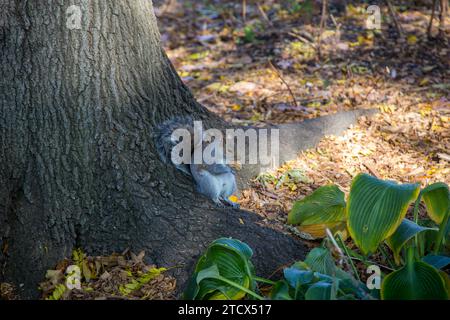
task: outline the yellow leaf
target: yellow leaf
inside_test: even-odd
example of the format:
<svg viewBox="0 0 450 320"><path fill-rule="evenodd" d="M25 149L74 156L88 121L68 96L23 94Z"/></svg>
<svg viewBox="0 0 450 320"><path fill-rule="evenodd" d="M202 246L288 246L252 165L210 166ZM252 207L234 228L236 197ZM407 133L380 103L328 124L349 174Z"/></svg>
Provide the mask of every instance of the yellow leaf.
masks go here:
<svg viewBox="0 0 450 320"><path fill-rule="evenodd" d="M215 82L207 86L206 89L213 92L217 91L221 93L228 91L229 86L223 84L219 82Z"/></svg>
<svg viewBox="0 0 450 320"><path fill-rule="evenodd" d="M201 74L201 77L200 75L199 80L204 81L208 81L212 79L212 75L208 74Z"/></svg>
<svg viewBox="0 0 450 320"><path fill-rule="evenodd" d="M407 38L407 40L408 44L413 45L417 43L417 37L414 35L409 35Z"/></svg>
<svg viewBox="0 0 450 320"><path fill-rule="evenodd" d="M308 235L313 239L323 238L326 236L326 232L325 230L328 226L325 224L316 224L314 225L309 225L298 227L299 231L300 231Z"/></svg>
<svg viewBox="0 0 450 320"><path fill-rule="evenodd" d="M183 71L181 72L179 72L180 77L184 78L189 76L189 72Z"/></svg>
<svg viewBox="0 0 450 320"><path fill-rule="evenodd" d="M380 105L380 111L384 113L393 113L396 109L395 105L389 104L384 104Z"/></svg>
<svg viewBox="0 0 450 320"><path fill-rule="evenodd" d="M443 131L443 128L436 124L433 124L431 128L432 131L434 132L438 132Z"/></svg>
<svg viewBox="0 0 450 320"><path fill-rule="evenodd" d="M331 223L327 223L307 225L303 225L298 227L299 231L307 235L312 239L320 239L326 237L326 230L327 228L331 230L333 234L338 233L342 239L346 239L348 236L348 234L345 223L339 222L333 222Z"/></svg>
<svg viewBox="0 0 450 320"><path fill-rule="evenodd" d="M359 35L357 38L358 44L360 45L364 44L365 40L363 36Z"/></svg>
<svg viewBox="0 0 450 320"><path fill-rule="evenodd" d="M237 103L236 105L234 105L230 108L234 111L239 111L243 108L239 105Z"/></svg>
<svg viewBox="0 0 450 320"><path fill-rule="evenodd" d="M82 272L85 279L89 282L93 277L93 275L87 261L85 259L82 263Z"/></svg>
<svg viewBox="0 0 450 320"><path fill-rule="evenodd" d="M419 86L424 86L428 84L429 83L429 79L427 78L425 78L421 80L419 84Z"/></svg>
<svg viewBox="0 0 450 320"><path fill-rule="evenodd" d="M237 197L233 195L228 198L228 199L233 202L236 203L238 201L238 197Z"/></svg>

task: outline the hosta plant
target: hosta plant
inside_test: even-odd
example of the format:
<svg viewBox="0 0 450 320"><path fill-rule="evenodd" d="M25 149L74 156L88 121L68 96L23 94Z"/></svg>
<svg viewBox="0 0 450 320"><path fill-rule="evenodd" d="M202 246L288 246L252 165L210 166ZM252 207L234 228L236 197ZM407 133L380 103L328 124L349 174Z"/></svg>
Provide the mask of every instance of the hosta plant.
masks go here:
<svg viewBox="0 0 450 320"><path fill-rule="evenodd" d="M356 280L350 275L337 267L329 251L324 248L316 248L309 253L304 261L299 261L283 271L284 279L276 282L256 276L251 262L252 252L249 246L238 240L226 238L222 238L213 242L207 249L204 255L199 259L194 273L184 294L184 299L207 300L238 300L246 298L251 299L300 300L364 299L371 298L366 287L360 282ZM258 281L272 286L269 294L265 297L261 295L257 286Z"/></svg>
<svg viewBox="0 0 450 320"><path fill-rule="evenodd" d="M284 269L284 279L279 281L273 286L270 297L275 300L342 300L371 299L369 292L364 284L353 277L348 273L337 267L333 259L329 250L325 248L314 248L307 256L305 261L295 263L291 267Z"/></svg>
<svg viewBox="0 0 450 320"><path fill-rule="evenodd" d="M380 295L382 299L448 299L450 290L450 282L447 274L443 271L450 263L447 250L449 233L450 195L448 185L441 183L433 184L421 190L418 184L399 184L392 181L381 180L366 174L360 174L353 179L347 202L343 193L337 186L331 185L320 188L308 197L296 202L288 217L288 223L295 225L299 230L317 238L327 236L342 258L346 257L353 270L353 275L338 268L330 251L322 247L311 250L304 261L297 262L283 271L284 278L276 282L258 277L251 262L252 250L244 243L238 240L223 238L214 241L199 260L184 296L187 299L245 299L320 300L343 299L373 299L373 295L359 279L358 271L352 260L358 259L368 266L375 263L368 258L375 253L380 253L391 265L383 268L392 272L383 276ZM348 233L361 254L347 247L343 239ZM419 218L419 205L424 202L429 218L428 222ZM269 294L264 297L256 284L262 282L271 286ZM413 219L406 219L407 210L414 203ZM384 249L385 244L390 248L394 259L390 262L390 257Z"/></svg>
<svg viewBox="0 0 450 320"><path fill-rule="evenodd" d="M424 297L419 295L406 294L414 289L398 279L415 279L415 285L436 289L433 293L427 292L425 296L436 299L444 297L442 282L447 289L448 275L438 270L449 266L450 260L447 249L449 233L450 195L448 186L443 183L435 183L421 190L418 184L399 184L392 181L378 179L366 174L359 174L352 182L350 191L346 204L342 193L337 186L332 185L319 188L311 195L295 203L288 217L288 223L295 225L301 231L314 230L316 236L325 234L324 229L332 227L342 222L342 215L336 214L339 210L343 210L347 229L353 241L365 257L377 252L383 248L383 243L387 244L392 251L397 270L383 280L382 297L386 299L402 297L406 299ZM427 225L419 221L418 214L421 201L425 204L430 221ZM405 218L408 208L414 202L414 221ZM312 230L311 225L317 226ZM408 259L405 252L409 252Z"/></svg>
<svg viewBox="0 0 450 320"><path fill-rule="evenodd" d="M332 230L339 230L345 227L346 222L345 209L346 208L345 195L336 185L328 185L318 189L310 195L301 200L295 202L293 207L288 216L288 224L296 225L301 232L307 237L314 239L325 237L325 230L328 228Z"/></svg>
<svg viewBox="0 0 450 320"><path fill-rule="evenodd" d="M222 238L214 241L207 249L206 252L198 261L193 275L184 294L184 299L195 300L238 300L244 298L247 294L254 298L261 299L263 298L254 291L256 288L255 273L254 268L250 260L253 254L249 246L241 241L229 238Z"/></svg>

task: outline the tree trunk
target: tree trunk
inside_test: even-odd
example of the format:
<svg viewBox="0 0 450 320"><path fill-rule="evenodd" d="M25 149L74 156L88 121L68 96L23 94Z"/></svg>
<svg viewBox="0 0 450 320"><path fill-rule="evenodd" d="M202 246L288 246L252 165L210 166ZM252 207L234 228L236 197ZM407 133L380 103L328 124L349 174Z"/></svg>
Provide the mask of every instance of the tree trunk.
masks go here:
<svg viewBox="0 0 450 320"><path fill-rule="evenodd" d="M223 236L238 238L254 247L257 272L262 275L270 274L279 266L304 257L304 245L274 229L262 226L258 217L245 211L216 208L210 201L195 193L191 180L160 161L156 153L152 134L156 125L174 116L187 114L211 123L221 123L196 101L177 75L160 45L159 35L151 1L145 0L121 1L75 1L78 7L70 7L71 1L45 1L2 0L0 11L0 162L0 280L23 284L22 298L38 297L37 287L47 269L54 267L58 260L71 255L73 248L79 247L91 254L108 254L126 249L145 250L150 261L161 266L185 265L174 272L181 290L198 257L212 240ZM77 25L77 14L81 13L81 24Z"/></svg>

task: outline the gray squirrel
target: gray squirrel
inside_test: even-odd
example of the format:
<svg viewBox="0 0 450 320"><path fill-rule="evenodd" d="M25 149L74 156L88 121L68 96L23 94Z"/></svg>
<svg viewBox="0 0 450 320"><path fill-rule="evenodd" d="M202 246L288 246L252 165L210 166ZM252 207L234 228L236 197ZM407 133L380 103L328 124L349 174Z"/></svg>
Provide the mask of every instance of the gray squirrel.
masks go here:
<svg viewBox="0 0 450 320"><path fill-rule="evenodd" d="M204 195L215 202L218 206L223 207L226 205L233 207L240 207L228 198L237 190L236 183L235 173L232 168L224 163L223 154L217 147L212 154L218 160L211 164L201 163L195 163L192 159L196 151L203 153L204 147L203 142L211 143L211 141L207 141L208 137L201 130L196 127L192 118L187 117L175 117L166 121L158 126L156 130L156 137L155 142L158 154L163 162L167 164L170 163L185 174L190 176L194 179L196 187L196 191ZM174 162L173 157L176 147L181 142L188 143L192 154L188 155L176 155L191 160L183 162ZM181 129L188 133L190 140L185 142L174 134L174 132Z"/></svg>

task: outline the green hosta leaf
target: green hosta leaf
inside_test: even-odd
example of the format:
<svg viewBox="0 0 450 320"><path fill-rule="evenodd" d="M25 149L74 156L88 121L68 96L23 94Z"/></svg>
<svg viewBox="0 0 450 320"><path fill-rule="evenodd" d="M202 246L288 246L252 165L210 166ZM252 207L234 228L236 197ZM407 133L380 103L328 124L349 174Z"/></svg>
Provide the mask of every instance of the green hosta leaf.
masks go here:
<svg viewBox="0 0 450 320"><path fill-rule="evenodd" d="M304 262L300 261L295 263L291 267L284 270L285 284L289 285L288 293L290 298L297 300L314 299L314 300L325 299L339 299L344 298L361 299L369 297L367 287L361 282L356 280L349 274L336 266L331 255L327 249L321 248L316 248L311 251ZM278 284L274 289L273 296L277 295L281 300L287 289ZM317 272L319 270L328 274Z"/></svg>
<svg viewBox="0 0 450 320"><path fill-rule="evenodd" d="M332 290L333 284L328 282L324 282L322 281L316 283L309 287L309 288L306 292L305 296L305 300L331 300L332 294Z"/></svg>
<svg viewBox="0 0 450 320"><path fill-rule="evenodd" d="M445 230L444 241L447 246L449 246L450 244L450 219L447 223L447 225Z"/></svg>
<svg viewBox="0 0 450 320"><path fill-rule="evenodd" d="M294 267L292 267L284 269L284 276L287 281L292 288L297 289L301 286L304 285L311 283L314 279L314 272L310 270L301 270Z"/></svg>
<svg viewBox="0 0 450 320"><path fill-rule="evenodd" d="M407 219L403 219L400 225L391 237L388 238L386 242L393 252L396 263L400 265L400 251L405 244L416 235L422 232L429 231L438 231L438 229L432 228L423 227Z"/></svg>
<svg viewBox="0 0 450 320"><path fill-rule="evenodd" d="M231 238L221 238L216 240L212 243L215 245L221 245L229 247L234 249L238 252L243 254L247 259L251 259L253 252L251 248L245 243Z"/></svg>
<svg viewBox="0 0 450 320"><path fill-rule="evenodd" d="M289 292L291 297L296 300L302 300L306 299L306 292L313 286L317 283L333 283L333 278L329 276L315 272L309 269L303 269L303 267L297 264L295 264L289 268L284 269L284 276L286 280L286 284L290 286L291 290ZM313 298L313 293L317 295L318 287L310 292L310 299L320 299L318 298Z"/></svg>
<svg viewBox="0 0 450 320"><path fill-rule="evenodd" d="M315 248L309 252L304 262L314 271L327 275L331 276L335 276L337 267L336 266L329 250L322 248Z"/></svg>
<svg viewBox="0 0 450 320"><path fill-rule="evenodd" d="M195 272L189 283L184 295L185 299L216 300L230 299L234 300L238 300L243 298L255 288L254 273L254 268L250 260L253 251L244 243L238 240L222 238L213 242L208 248L205 254L199 260L196 267Z"/></svg>
<svg viewBox="0 0 450 320"><path fill-rule="evenodd" d="M296 201L288 216L288 223L293 225L302 224L313 224L326 222L345 221L345 216L342 211L346 204L345 202L344 193L335 185L329 185L318 188L310 195L301 200Z"/></svg>
<svg viewBox="0 0 450 320"><path fill-rule="evenodd" d="M447 294L450 299L450 278L447 273L441 270L440 269L439 273L441 276L445 284L445 286L447 293Z"/></svg>
<svg viewBox="0 0 450 320"><path fill-rule="evenodd" d="M430 231L428 232L423 232L418 234L417 236L418 242L417 242L420 252L423 253L432 252L435 246L437 234L437 232ZM427 217L427 218L418 220L420 221L420 225L424 227L435 229L437 228L436 224L432 220Z"/></svg>
<svg viewBox="0 0 450 320"><path fill-rule="evenodd" d="M372 253L376 251L380 242L392 235L400 224L406 213L409 204L417 198L420 190L419 185L415 184L405 184L401 185L391 181L380 180L366 174L360 174L353 179L348 202L347 213L347 224L350 234L357 245L364 254Z"/></svg>
<svg viewBox="0 0 450 320"><path fill-rule="evenodd" d="M348 273L337 267L333 258L329 250L322 248L315 248L306 256L305 262L312 270L321 274L337 278L341 280L355 280L352 275Z"/></svg>
<svg viewBox="0 0 450 320"><path fill-rule="evenodd" d="M387 275L382 282L381 291L382 300L443 300L448 299L448 295L444 280L437 269L424 262L416 261L409 263L402 268Z"/></svg>
<svg viewBox="0 0 450 320"><path fill-rule="evenodd" d="M307 256L304 262L315 272L315 276L317 276L322 280L327 280L331 283L335 280L341 292L347 293L358 298L363 298L368 296L367 288L365 284L357 280L349 273L337 267L331 254L330 251L324 248L314 248Z"/></svg>
<svg viewBox="0 0 450 320"><path fill-rule="evenodd" d="M295 202L293 207L289 213L288 218L288 224L298 225L300 231L310 233L315 238L321 238L326 236L325 229L330 228L340 223L345 222L345 206L346 206L344 194L336 185L329 185L318 188L310 195L301 200Z"/></svg>
<svg viewBox="0 0 450 320"><path fill-rule="evenodd" d="M275 283L270 293L270 298L273 300L293 300L289 293L289 286L286 282L282 280Z"/></svg>
<svg viewBox="0 0 450 320"><path fill-rule="evenodd" d="M446 256L434 255L430 254L422 258L422 262L423 261L431 265L437 269L442 269L446 267L450 264L450 257Z"/></svg>
<svg viewBox="0 0 450 320"><path fill-rule="evenodd" d="M450 207L450 194L448 185L444 183L435 183L428 186L421 191L422 198L426 205L428 214L433 221L438 224L441 224L444 219L446 214L448 214Z"/></svg>
<svg viewBox="0 0 450 320"><path fill-rule="evenodd" d="M213 264L213 265L198 272L196 279L197 283L199 284L201 281L205 279L212 278L220 277L220 272L217 266L218 265Z"/></svg>

